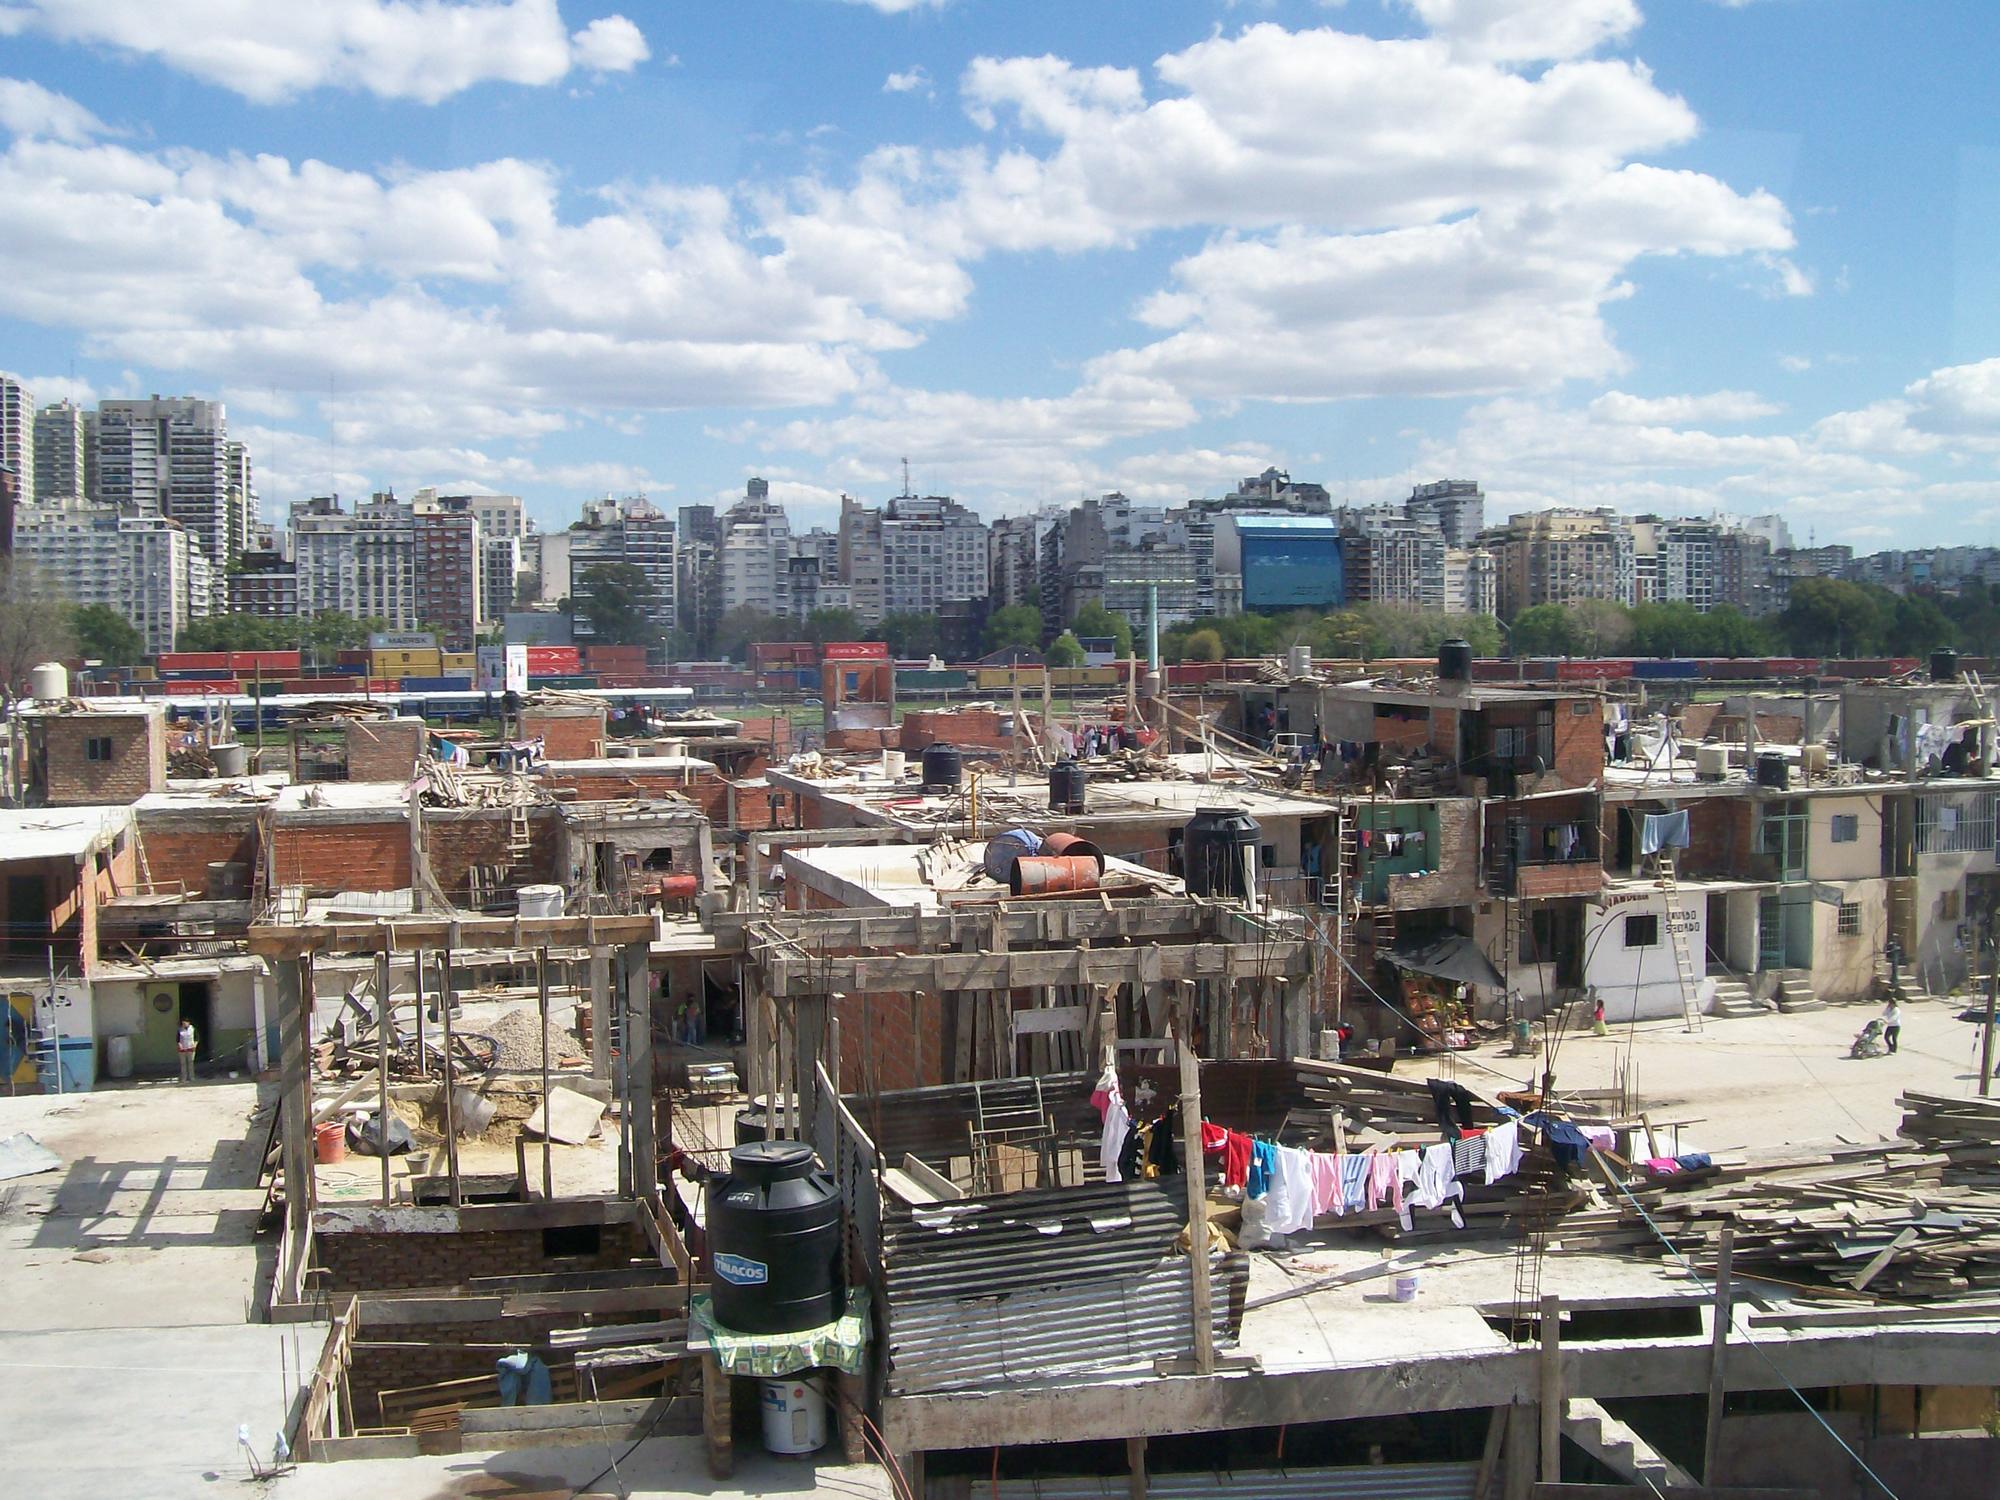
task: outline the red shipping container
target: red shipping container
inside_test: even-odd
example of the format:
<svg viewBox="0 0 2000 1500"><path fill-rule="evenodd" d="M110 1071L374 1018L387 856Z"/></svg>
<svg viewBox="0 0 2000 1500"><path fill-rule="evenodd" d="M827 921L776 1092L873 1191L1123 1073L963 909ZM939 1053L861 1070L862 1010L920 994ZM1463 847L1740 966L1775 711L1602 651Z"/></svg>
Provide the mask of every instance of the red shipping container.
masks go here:
<svg viewBox="0 0 2000 1500"><path fill-rule="evenodd" d="M229 653L228 666L240 675L250 675L259 672L266 676L297 673L301 668L301 653L296 650L267 650Z"/></svg>
<svg viewBox="0 0 2000 1500"><path fill-rule="evenodd" d="M1599 680L1630 677L1632 673L1632 662L1628 659L1616 660L1563 661L1557 664L1556 673L1558 680Z"/></svg>
<svg viewBox="0 0 2000 1500"><path fill-rule="evenodd" d="M202 670L207 669L226 671L230 665L230 652L175 652L161 653L155 662L159 670L166 671Z"/></svg>
<svg viewBox="0 0 2000 1500"><path fill-rule="evenodd" d="M579 672L581 665L578 649L573 646L531 646L526 647L528 671L531 677L539 675L571 675Z"/></svg>
<svg viewBox="0 0 2000 1500"><path fill-rule="evenodd" d="M232 696L242 694L242 684L235 678L216 678L210 679L177 681L168 685L170 696Z"/></svg>
<svg viewBox="0 0 2000 1500"><path fill-rule="evenodd" d="M887 660L889 656L887 643L878 641L862 641L858 642L829 642L822 647L822 660L826 662L858 660Z"/></svg>

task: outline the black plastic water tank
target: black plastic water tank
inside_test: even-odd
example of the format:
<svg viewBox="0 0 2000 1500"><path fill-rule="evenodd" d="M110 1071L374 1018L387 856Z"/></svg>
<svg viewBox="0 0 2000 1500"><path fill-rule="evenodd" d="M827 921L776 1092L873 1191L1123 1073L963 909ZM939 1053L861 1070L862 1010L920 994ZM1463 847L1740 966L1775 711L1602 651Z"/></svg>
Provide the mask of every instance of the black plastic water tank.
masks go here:
<svg viewBox="0 0 2000 1500"><path fill-rule="evenodd" d="M1929 661L1930 673L1933 682L1942 683L1955 682L1959 675L1959 655L1955 650L1939 649L1931 653Z"/></svg>
<svg viewBox="0 0 2000 1500"><path fill-rule="evenodd" d="M1231 807L1199 808L1184 829L1181 849L1184 879L1190 894L1217 897L1246 896L1246 850L1254 849L1259 840L1260 827L1243 809Z"/></svg>
<svg viewBox="0 0 2000 1500"><path fill-rule="evenodd" d="M1764 752L1757 755L1755 767L1755 782L1758 786L1780 789L1789 789L1789 771L1787 759L1779 752Z"/></svg>
<svg viewBox="0 0 2000 1500"><path fill-rule="evenodd" d="M1049 771L1049 807L1051 811L1075 815L1085 812L1088 776L1084 767L1073 759L1065 758L1057 762Z"/></svg>
<svg viewBox="0 0 2000 1500"><path fill-rule="evenodd" d="M772 1140L737 1146L732 1150L730 1175L711 1184L707 1209L707 1231L711 1255L713 1310L717 1321L729 1330L752 1333L796 1332L832 1321L843 1308L843 1280L840 1268L842 1209L838 1188L809 1147L800 1142Z"/></svg>
<svg viewBox="0 0 2000 1500"><path fill-rule="evenodd" d="M1441 680L1456 681L1469 681L1472 675L1473 649L1469 643L1462 639L1451 639L1441 643L1438 649L1438 676Z"/></svg>
<svg viewBox="0 0 2000 1500"><path fill-rule="evenodd" d="M923 790L927 793L942 793L955 791L961 786L963 775L963 756L956 746L935 742L923 751L921 766Z"/></svg>

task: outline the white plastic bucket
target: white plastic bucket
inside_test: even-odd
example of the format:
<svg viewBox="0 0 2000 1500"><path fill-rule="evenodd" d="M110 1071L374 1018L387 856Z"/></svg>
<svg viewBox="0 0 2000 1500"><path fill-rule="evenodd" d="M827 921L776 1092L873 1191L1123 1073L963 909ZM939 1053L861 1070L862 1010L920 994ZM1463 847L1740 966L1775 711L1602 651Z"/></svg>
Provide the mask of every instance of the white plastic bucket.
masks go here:
<svg viewBox="0 0 2000 1500"><path fill-rule="evenodd" d="M1400 1303L1408 1303L1417 1301L1420 1289L1420 1273L1414 1271L1397 1275L1395 1282L1395 1300Z"/></svg>
<svg viewBox="0 0 2000 1500"><path fill-rule="evenodd" d="M795 1376L767 1379L763 1382L761 1401L765 1446L771 1453L785 1455L809 1454L818 1451L827 1442L826 1401L820 1385L820 1377Z"/></svg>
<svg viewBox="0 0 2000 1500"><path fill-rule="evenodd" d="M905 752L899 749L884 749L883 754L883 774L886 781L901 781L905 774Z"/></svg>

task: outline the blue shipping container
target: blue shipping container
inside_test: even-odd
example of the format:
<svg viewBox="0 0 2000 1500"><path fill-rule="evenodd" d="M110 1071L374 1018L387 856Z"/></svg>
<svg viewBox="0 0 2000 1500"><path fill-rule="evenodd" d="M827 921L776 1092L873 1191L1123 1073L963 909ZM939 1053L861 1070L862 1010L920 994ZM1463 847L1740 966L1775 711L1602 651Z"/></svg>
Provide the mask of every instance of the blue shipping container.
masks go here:
<svg viewBox="0 0 2000 1500"><path fill-rule="evenodd" d="M1631 675L1640 679L1693 679L1699 675L1699 662L1694 659L1634 659Z"/></svg>
<svg viewBox="0 0 2000 1500"><path fill-rule="evenodd" d="M400 680L400 690L406 692L440 692L471 691L473 683L472 677L464 674L433 676L406 676Z"/></svg>

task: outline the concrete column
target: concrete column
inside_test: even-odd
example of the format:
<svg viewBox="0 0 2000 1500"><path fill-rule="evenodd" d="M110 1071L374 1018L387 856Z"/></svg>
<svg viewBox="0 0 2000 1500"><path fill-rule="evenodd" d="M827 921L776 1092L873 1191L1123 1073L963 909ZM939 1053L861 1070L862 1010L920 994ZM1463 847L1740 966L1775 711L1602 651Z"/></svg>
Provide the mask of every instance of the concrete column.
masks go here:
<svg viewBox="0 0 2000 1500"><path fill-rule="evenodd" d="M623 1057L625 1061L625 1108L629 1121L631 1195L649 1203L658 1201L658 1163L653 1104L654 1079L652 1015L648 961L649 945L643 942L625 945L617 951L618 991L623 1008Z"/></svg>
<svg viewBox="0 0 2000 1500"><path fill-rule="evenodd" d="M279 1293L287 1301L302 1301L306 1254L309 1242L313 1193L313 1154L310 1123L312 1110L306 1014L310 982L301 959L272 960L274 992L279 1013L281 1077L281 1141L289 1238Z"/></svg>
<svg viewBox="0 0 2000 1500"><path fill-rule="evenodd" d="M590 951L589 966L592 1074L595 1079L608 1080L611 1076L611 1047L613 1008L611 1000L611 949L597 946Z"/></svg>

